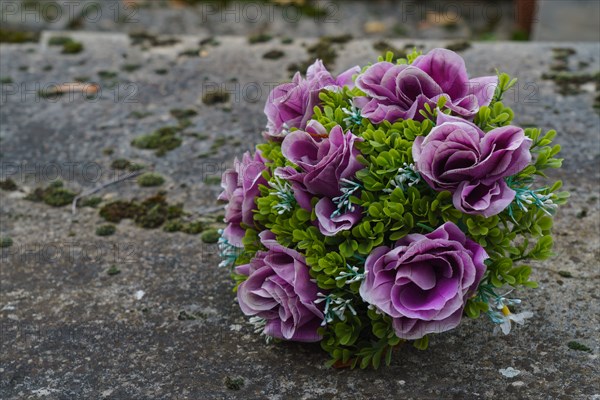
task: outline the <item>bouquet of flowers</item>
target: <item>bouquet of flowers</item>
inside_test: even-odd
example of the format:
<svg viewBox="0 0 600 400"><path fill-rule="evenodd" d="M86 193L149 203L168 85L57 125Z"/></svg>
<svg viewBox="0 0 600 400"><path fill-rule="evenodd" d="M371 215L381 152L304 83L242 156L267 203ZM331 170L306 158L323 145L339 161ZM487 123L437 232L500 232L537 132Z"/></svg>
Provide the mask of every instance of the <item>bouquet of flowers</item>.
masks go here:
<svg viewBox="0 0 600 400"><path fill-rule="evenodd" d="M556 132L512 126L513 111L502 103L502 97L517 81L504 74L469 79L463 58L447 49L434 49L425 55L415 52L397 61L391 52L366 68L354 67L334 78L319 59L307 69L306 78L297 72L292 81L274 88L264 109L268 119L264 143L257 146L254 154L247 153L223 174L221 200L227 202L225 221L219 244L224 266L229 268L234 279L240 309L267 339L318 342L331 357L328 365L378 368L382 361L389 365L394 349L407 340L419 349L427 348L429 335L455 329L465 316L475 318L486 314L497 329L507 334L513 322L521 324L533 313L517 309L521 300L505 297L517 287L535 288L537 283L530 280L531 267L522 262L545 259L552 255L551 218L558 206L566 201L567 193L558 191L562 183L541 184L547 169L560 167L559 146L551 144Z"/></svg>

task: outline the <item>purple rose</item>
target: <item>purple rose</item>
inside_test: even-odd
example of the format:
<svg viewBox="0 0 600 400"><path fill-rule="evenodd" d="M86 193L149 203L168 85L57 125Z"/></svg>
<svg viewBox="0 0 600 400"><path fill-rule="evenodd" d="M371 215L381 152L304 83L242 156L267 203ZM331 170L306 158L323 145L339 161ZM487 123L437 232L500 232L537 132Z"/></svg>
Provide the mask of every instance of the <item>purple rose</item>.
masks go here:
<svg viewBox="0 0 600 400"><path fill-rule="evenodd" d="M472 79L468 78L464 60L457 54L447 49L434 49L427 54L417 57L411 65L399 65L387 62L377 62L356 78L356 86L367 94L367 98L357 98L355 104L362 108L362 116L377 124L385 120L393 122L399 119L407 119L424 120L420 112L426 103L435 108L440 97L446 97L446 106L455 114L471 119L478 111L481 106L488 105L492 100L498 81L496 75Z"/></svg>
<svg viewBox="0 0 600 400"><path fill-rule="evenodd" d="M344 72L335 79L324 66L321 60L317 60L308 68L306 78L303 78L299 72L295 74L291 83L285 83L274 88L270 94L264 109L268 119L267 128L267 137L274 138L283 138L291 128L305 129L306 124L313 114L314 107L319 104L319 92L323 89L341 88L345 85L352 87L352 75L360 73L360 68L356 66Z"/></svg>
<svg viewBox="0 0 600 400"><path fill-rule="evenodd" d="M248 276L248 279L240 284L237 291L238 302L243 313L250 316L257 316L266 320L264 334L277 338L305 342L316 342L322 338L317 331L324 317L322 310L314 303L317 298L318 287L310 278L309 269L303 256L296 251L282 246L278 244L273 233L269 231L263 231L260 235L261 242L268 248L267 252L259 251L249 264L243 265L236 268L237 273Z"/></svg>
<svg viewBox="0 0 600 400"><path fill-rule="evenodd" d="M394 331L398 337L412 340L420 338L429 333L438 333L452 329L459 324L468 297L475 292L486 269L484 261L488 257L483 247L466 237L460 229L449 221L428 235L410 234L396 242L395 247L391 248L384 246L375 248L365 261L366 277L360 287L360 294L364 301L372 305L392 318Z"/></svg>
<svg viewBox="0 0 600 400"><path fill-rule="evenodd" d="M259 184L267 185L267 181L262 176L262 171L266 169L265 161L259 152L255 153L254 158L247 152L243 155L241 163L237 158L234 161L234 167L223 172L221 185L223 192L219 195L218 200L222 200L227 202L225 213L225 222L229 225L224 229L223 236L232 244L238 247L242 247L242 239L245 234L245 230L241 225L242 223L249 226L253 226L253 211L256 207L255 203L255 199L259 194Z"/></svg>
<svg viewBox="0 0 600 400"><path fill-rule="evenodd" d="M282 154L289 160L299 167L299 171L292 167L281 167L274 171L276 175L291 182L295 196L300 206L310 211L312 207L310 202L313 195L333 198L341 195L340 184L342 179L353 179L356 172L365 167L356 159L360 152L355 147L355 142L363 140L350 132L344 134L342 129L339 125L332 128L328 137L322 140L309 132L301 131L295 131L288 134L282 144ZM314 132L322 131L317 125L309 124Z"/></svg>
<svg viewBox="0 0 600 400"><path fill-rule="evenodd" d="M437 124L426 137L418 137L414 140L412 151L417 170L428 184L437 191L447 190L453 193L453 201L456 208L468 214L480 214L486 217L498 214L512 202L516 193L506 185L504 178L516 174L527 166L531 160L530 148L532 141L525 136L522 129L514 126L504 126L485 133L475 125L462 119L438 113Z"/></svg>

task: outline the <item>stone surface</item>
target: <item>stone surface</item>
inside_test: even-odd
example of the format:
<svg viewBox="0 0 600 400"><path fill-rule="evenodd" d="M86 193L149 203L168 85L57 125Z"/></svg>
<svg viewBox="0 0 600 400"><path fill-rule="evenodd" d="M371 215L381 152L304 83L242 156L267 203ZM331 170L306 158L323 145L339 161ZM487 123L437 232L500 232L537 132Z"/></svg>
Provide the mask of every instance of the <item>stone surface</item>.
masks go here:
<svg viewBox="0 0 600 400"><path fill-rule="evenodd" d="M201 1L133 0L105 0L101 2L92 0L56 1L51 5L38 0L3 0L4 22L11 27L35 29L66 29L70 27L86 30L133 32L143 31L155 34L192 34L200 36L217 35L247 35L261 33L294 37L311 37L325 35L351 34L357 37L414 37L424 39L446 38L500 39L510 39L515 28L514 3L510 0L492 1L455 0L451 2L444 0L412 0L346 1L324 0L303 1L304 6L296 7L289 1L274 1L256 0L252 1L210 0Z"/></svg>
<svg viewBox="0 0 600 400"><path fill-rule="evenodd" d="M203 244L199 236L142 229L128 220L120 222L114 236L96 237L95 228L105 223L94 208L82 207L72 216L70 207L56 208L22 199L25 194L59 176L68 188L80 192L125 174L110 168L111 162L122 157L145 165L167 179L162 186L170 202L181 202L191 214L216 220L215 200L220 188L214 178L232 163L232 158L261 141L260 132L266 121L261 111L270 86L289 78L288 65L308 59L305 47L316 40L297 38L291 46L274 41L249 46L245 37L217 37L218 45L198 46L199 37L187 36L171 47L132 47L126 34L66 33L86 46L78 55L60 55L60 47L46 46L50 33L45 32L39 44L0 45L0 78L10 77L13 83L3 83L0 116L2 178L12 177L19 186L19 192L0 191L1 236L13 239L13 245L2 249L0 295L0 399L148 398L207 399L355 399L524 398L591 399L600 396L599 342L600 223L599 204L600 118L592 106L599 89L592 83L583 85L578 94L560 95L554 82L540 79L554 61L552 49L559 44L476 43L462 53L472 75L490 74L497 68L521 79L506 101L514 107L517 123L557 130L565 159L564 168L551 176L563 179L573 198L556 216L556 258L534 266L534 278L540 282L539 289L515 293L536 316L507 336L494 336L488 320L467 321L454 331L430 337L430 349L421 352L407 345L395 354L391 367L377 371L329 370L322 366L326 358L317 345L265 344L238 310L229 278L218 266L217 245ZM175 108L198 111L180 136L184 144L161 157L129 144L137 136L178 122L169 112ZM72 81L79 76L101 84L101 95L96 100L65 94L59 99L39 98L37 90ZM334 71L377 58L372 41L364 39L338 45ZM576 51L568 60L569 69L593 72L600 70L600 55L596 44L560 43ZM105 202L111 199L147 198L161 188L140 188L133 179L99 191ZM217 88L230 92L228 103L203 104L202 95ZM449 43L392 40L393 46L418 45L426 50ZM280 60L264 60L261 55L276 48L286 53ZM572 340L587 346L592 352L573 350L566 344ZM139 64L141 68L127 73L123 65ZM501 372L514 369L520 373L510 378ZM194 48L199 57L179 55Z"/></svg>

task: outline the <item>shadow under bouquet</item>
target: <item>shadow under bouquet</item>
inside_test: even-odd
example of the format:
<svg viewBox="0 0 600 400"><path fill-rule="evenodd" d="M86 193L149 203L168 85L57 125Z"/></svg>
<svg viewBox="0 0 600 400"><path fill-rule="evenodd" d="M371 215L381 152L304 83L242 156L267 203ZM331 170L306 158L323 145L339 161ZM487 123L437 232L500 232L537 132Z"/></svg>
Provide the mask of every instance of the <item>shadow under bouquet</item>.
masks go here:
<svg viewBox="0 0 600 400"><path fill-rule="evenodd" d="M328 365L378 368L382 362L390 364L394 348L406 340L421 349L427 348L429 335L455 329L465 316L472 318L485 314L497 329L507 334L513 323L521 324L533 313L519 309L520 300L506 297L508 292L518 287L535 288L526 260L543 260L552 255L552 215L568 194L559 191L562 183L539 184L547 169L560 167L559 146L551 144L556 132L542 133L540 129L512 126L513 111L501 102L504 94L517 82L505 74L469 79L463 58L450 50L435 49L426 54L413 53L396 61L391 53L364 68L354 67L335 78L318 59L303 76L299 73L272 91L265 107L268 123L264 143L258 145L254 154L247 153L223 174L220 200L227 201L225 223L219 243L223 266L231 269L240 308L266 339L318 342L331 357Z"/></svg>

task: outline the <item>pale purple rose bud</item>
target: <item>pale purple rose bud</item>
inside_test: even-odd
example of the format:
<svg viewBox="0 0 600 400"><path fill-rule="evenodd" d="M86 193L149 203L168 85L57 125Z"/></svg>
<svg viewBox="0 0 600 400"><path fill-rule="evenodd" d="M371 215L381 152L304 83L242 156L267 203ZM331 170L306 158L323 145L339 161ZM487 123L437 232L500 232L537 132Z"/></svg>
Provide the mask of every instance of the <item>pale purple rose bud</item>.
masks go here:
<svg viewBox="0 0 600 400"><path fill-rule="evenodd" d="M508 126L496 128L486 133L472 123L459 118L438 113L437 124L426 137L417 137L413 144L412 152L418 172L431 187L438 191L448 190L453 193L453 199L455 207L465 213L483 215L487 217L498 214L510 204L516 193L505 184L504 179L523 170L531 161L530 147L532 142L520 127Z"/></svg>
<svg viewBox="0 0 600 400"><path fill-rule="evenodd" d="M476 291L486 269L484 261L488 256L483 247L471 240L453 223L448 222L428 234L410 234L396 242L393 248L383 246L375 248L367 258L365 264L366 276L360 287L359 292L363 300L393 318L393 327L398 337L411 340L418 339L429 333L438 333L452 329L459 324L467 299Z"/></svg>
<svg viewBox="0 0 600 400"><path fill-rule="evenodd" d="M226 201L225 218L227 226L224 230L223 235L231 244L238 247L242 247L242 239L245 234L245 230L241 225L242 223L248 226L254 226L253 215L253 210L256 209L255 199L259 194L259 184L267 185L267 181L262 176L262 171L266 169L265 162L260 152L256 152L253 158L247 151L243 156L241 162L236 158L234 161L234 167L223 172L221 185L223 192L219 195L218 200Z"/></svg>
<svg viewBox="0 0 600 400"><path fill-rule="evenodd" d="M319 122L317 120L311 119L307 124L304 131L309 134L316 140L327 138L329 134L326 128Z"/></svg>
<svg viewBox="0 0 600 400"><path fill-rule="evenodd" d="M251 316L257 316L266 320L264 334L281 339L305 342L316 342L322 338L317 331L323 320L324 316L321 307L316 304L318 287L311 279L304 257L296 251L282 246L278 244L273 233L269 231L262 231L259 237L268 251L259 251L249 264L243 265L236 268L237 273L249 278L240 284L237 291L237 296L240 307L244 314Z"/></svg>
<svg viewBox="0 0 600 400"><path fill-rule="evenodd" d="M456 208L465 213L470 214L478 214L487 218L500 213L513 202L516 192L510 189L504 180L501 179L488 185L481 182L462 182L453 195L453 203Z"/></svg>
<svg viewBox="0 0 600 400"><path fill-rule="evenodd" d="M341 127L337 125L330 130L328 137L323 139L305 131L293 131L284 139L281 149L284 156L299 167L300 171L290 167L279 168L275 171L276 175L291 182L295 196L300 206L308 210L312 209L310 201L313 196L333 198L341 194L340 185L342 179L353 179L356 172L365 167L356 159L360 153L355 146L355 142L364 140L350 132L344 133ZM311 125L312 129L317 132L321 131L318 125Z"/></svg>
<svg viewBox="0 0 600 400"><path fill-rule="evenodd" d="M326 236L335 236L339 231L351 229L361 218L362 208L358 206L355 206L353 211L349 211L338 215L332 215L338 209L331 199L324 197L317 202L315 206L315 210L318 226L321 233Z"/></svg>
<svg viewBox="0 0 600 400"><path fill-rule="evenodd" d="M446 98L445 106L455 114L467 118L473 118L481 106L490 104L498 83L498 77L491 76L469 79L464 61L458 54L446 49L434 49L427 54L417 57L411 65L399 65L388 62L377 62L356 78L356 86L366 93L367 97L354 102L362 108L361 115L377 125L385 120L391 122L401 119L423 120L424 118L419 112L427 103L434 109L441 96Z"/></svg>
<svg viewBox="0 0 600 400"><path fill-rule="evenodd" d="M344 72L335 79L324 66L321 60L317 60L308 68L306 78L303 78L299 72L294 75L292 82L283 84L274 88L270 94L264 110L268 119L266 137L273 139L280 139L286 135L291 128L304 129L306 124L314 113L313 109L320 103L319 92L324 89L336 89L345 86L353 87L352 75L360 73L360 68L356 66Z"/></svg>

